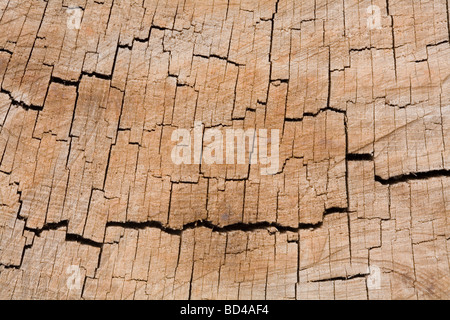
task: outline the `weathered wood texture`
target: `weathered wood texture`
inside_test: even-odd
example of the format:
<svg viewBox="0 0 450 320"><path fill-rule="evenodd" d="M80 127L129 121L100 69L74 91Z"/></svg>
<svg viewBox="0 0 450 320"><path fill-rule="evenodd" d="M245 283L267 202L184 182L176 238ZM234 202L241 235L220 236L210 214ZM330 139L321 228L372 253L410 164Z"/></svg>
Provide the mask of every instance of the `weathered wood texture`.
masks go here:
<svg viewBox="0 0 450 320"><path fill-rule="evenodd" d="M23 0L0 0L0 299L220 299L449 299L450 293L450 61L448 0L212 0ZM196 122L220 130L257 128L280 130L279 171L273 175L262 175L261 164L176 164L171 160L172 134L177 128L193 129ZM69 286L74 267L79 269L80 285Z"/></svg>

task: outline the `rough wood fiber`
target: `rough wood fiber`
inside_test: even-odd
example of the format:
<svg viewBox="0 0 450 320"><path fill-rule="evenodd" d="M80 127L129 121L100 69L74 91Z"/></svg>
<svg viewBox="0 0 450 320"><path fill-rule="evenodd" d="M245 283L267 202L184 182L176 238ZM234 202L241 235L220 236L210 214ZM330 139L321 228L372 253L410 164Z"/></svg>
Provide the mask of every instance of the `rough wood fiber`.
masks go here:
<svg viewBox="0 0 450 320"><path fill-rule="evenodd" d="M302 0L182 0L178 1L146 0L0 0L0 299L450 299L450 83L449 6L448 0ZM261 175L261 164L175 164L171 159L173 133L177 128L194 129L200 121L203 127L221 130L261 128L280 130L279 168L275 175ZM79 27L70 27L73 10L81 14ZM373 27L372 6L379 9L378 25ZM79 285L69 285L73 275L79 276Z"/></svg>

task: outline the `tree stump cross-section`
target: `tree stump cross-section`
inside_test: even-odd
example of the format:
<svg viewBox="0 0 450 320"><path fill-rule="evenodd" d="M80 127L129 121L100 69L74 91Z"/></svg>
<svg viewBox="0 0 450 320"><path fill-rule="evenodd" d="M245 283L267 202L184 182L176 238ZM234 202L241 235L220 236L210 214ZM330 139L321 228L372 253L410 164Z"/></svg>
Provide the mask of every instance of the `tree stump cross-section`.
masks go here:
<svg viewBox="0 0 450 320"><path fill-rule="evenodd" d="M450 295L450 53L449 1L445 0L215 0L23 0L0 0L0 237L0 299L449 299Z"/></svg>

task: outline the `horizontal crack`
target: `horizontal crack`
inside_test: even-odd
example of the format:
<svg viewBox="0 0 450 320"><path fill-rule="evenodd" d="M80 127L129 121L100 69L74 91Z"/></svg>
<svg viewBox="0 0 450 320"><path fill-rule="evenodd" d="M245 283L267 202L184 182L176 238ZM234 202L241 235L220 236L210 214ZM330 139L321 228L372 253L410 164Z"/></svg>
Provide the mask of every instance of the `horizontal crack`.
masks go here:
<svg viewBox="0 0 450 320"><path fill-rule="evenodd" d="M38 229L26 227L23 229L34 233L35 233L36 236L41 236L42 232L47 231L53 230L57 230L63 228L67 228L68 226L68 220L64 220L59 222L54 223L50 223L46 224L41 228Z"/></svg>
<svg viewBox="0 0 450 320"><path fill-rule="evenodd" d="M450 170L440 169L442 170L435 170L423 172L419 172L404 174L396 176L391 177L387 179L385 179L379 176L375 175L375 181L376 181L384 185L396 184L398 183L407 182L413 180L424 180L436 177L450 177Z"/></svg>
<svg viewBox="0 0 450 320"><path fill-rule="evenodd" d="M317 112L313 113L309 112L304 112L302 117L287 117L283 120L286 122L298 122L303 121L305 117L315 117L324 112L331 111L337 113L344 114L345 116L346 112L346 111L338 109L331 107L320 108Z"/></svg>
<svg viewBox="0 0 450 320"><path fill-rule="evenodd" d="M226 62L230 64L234 65L238 67L241 66L245 66L244 64L240 64L231 60L230 61L227 57L223 57L215 54L210 54L209 56L200 54L193 54L194 57L198 57L206 59L214 58L225 61Z"/></svg>
<svg viewBox="0 0 450 320"><path fill-rule="evenodd" d="M373 155L371 154L354 154L350 153L346 155L347 162L348 161L373 161L374 159Z"/></svg>
<svg viewBox="0 0 450 320"><path fill-rule="evenodd" d="M308 281L314 283L320 282L337 281L345 281L357 278L366 278L369 274L358 273L358 274L353 275L349 275L345 277L334 277L322 279Z"/></svg>
<svg viewBox="0 0 450 320"><path fill-rule="evenodd" d="M296 227L282 225L278 223L272 222L244 223L237 223L226 226L218 226L209 221L199 220L184 225L180 228L174 228L163 225L162 223L157 221L135 222L107 222L105 228L112 227L120 227L126 229L131 229L140 230L148 228L155 228L167 233L174 235L181 235L184 231L202 227L207 228L215 232L223 233L235 231L251 232L258 230L266 230L272 233L271 228L275 228L277 232L283 233L288 232L298 232L301 230L316 229L322 227L323 221L316 223L301 223ZM67 220L56 223L50 223L39 229L34 229L25 227L25 230L35 233L35 235L39 237L45 231L58 230L63 228L67 229L69 222ZM107 242L97 242L77 234L67 233L66 236L66 241L71 241L96 247L101 247ZM324 216L335 213L344 213L348 212L347 208L330 208L324 211Z"/></svg>
<svg viewBox="0 0 450 320"><path fill-rule="evenodd" d="M1 90L0 88L0 93L2 93L8 95L9 99L11 100L11 104L17 106L19 106L26 110L35 110L39 111L42 110L43 107L42 106L32 105L28 105L23 102L18 100L14 98L11 92L6 90L2 88Z"/></svg>
<svg viewBox="0 0 450 320"><path fill-rule="evenodd" d="M201 220L189 223L180 228L173 228L165 226L161 223L156 221L138 222L108 222L105 226L110 227L114 226L118 227L135 229L156 228L173 235L181 235L184 231L197 228L204 227L210 229L214 232L223 232L240 231L249 232L259 230L267 230L270 228L275 228L280 232L297 232L300 230L305 229L318 228L322 226L323 222L319 222L315 224L300 224L296 227L284 226L277 223L270 222L246 223L237 223L226 226L219 226L215 225L209 221Z"/></svg>

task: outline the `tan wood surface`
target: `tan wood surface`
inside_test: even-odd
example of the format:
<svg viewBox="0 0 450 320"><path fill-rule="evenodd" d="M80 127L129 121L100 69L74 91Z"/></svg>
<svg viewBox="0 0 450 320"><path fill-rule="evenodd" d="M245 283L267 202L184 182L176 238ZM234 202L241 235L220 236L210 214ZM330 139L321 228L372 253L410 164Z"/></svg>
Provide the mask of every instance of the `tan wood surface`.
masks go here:
<svg viewBox="0 0 450 320"><path fill-rule="evenodd" d="M77 0L0 0L0 299L450 299L450 84L449 1L443 0ZM194 130L198 122L201 130L264 129L280 131L279 168L275 174L263 175L262 164L180 164L172 162L173 132L178 129Z"/></svg>

